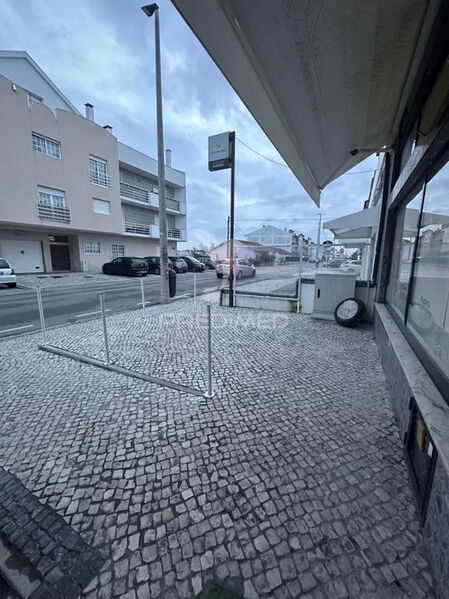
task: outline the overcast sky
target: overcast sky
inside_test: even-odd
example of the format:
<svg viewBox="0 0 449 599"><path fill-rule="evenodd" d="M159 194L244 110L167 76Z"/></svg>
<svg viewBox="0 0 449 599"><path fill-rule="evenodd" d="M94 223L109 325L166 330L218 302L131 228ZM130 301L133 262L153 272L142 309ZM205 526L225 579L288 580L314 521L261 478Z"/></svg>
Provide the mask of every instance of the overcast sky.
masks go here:
<svg viewBox="0 0 449 599"><path fill-rule="evenodd" d="M154 157L157 157L154 76L154 25L141 10L142 1L132 0L79 0L72 2L57 0L0 0L3 26L0 31L0 49L26 50L79 110L83 111L85 101L94 104L96 122L113 125L114 134L122 141ZM282 163L281 158L198 41L168 0L160 0L164 109L165 147L172 149L172 165L187 172L188 228L188 247L226 239L226 222L229 211L229 171L209 172L207 166L207 141L209 135L235 129L238 138L262 154ZM324 190L319 211L289 169L264 160L237 141L236 155L236 238L242 237L248 231L269 223L303 232L314 238L320 210L324 220L361 210L368 193L372 172L344 175ZM368 171L375 168L376 158L371 156L352 171ZM332 238L330 232L324 231L324 238Z"/></svg>

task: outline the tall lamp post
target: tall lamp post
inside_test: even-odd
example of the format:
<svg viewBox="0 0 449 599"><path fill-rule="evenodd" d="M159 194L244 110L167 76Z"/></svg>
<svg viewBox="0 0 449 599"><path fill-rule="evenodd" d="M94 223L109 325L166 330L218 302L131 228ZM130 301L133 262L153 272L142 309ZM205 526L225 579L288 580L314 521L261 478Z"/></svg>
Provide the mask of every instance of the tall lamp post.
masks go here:
<svg viewBox="0 0 449 599"><path fill-rule="evenodd" d="M162 95L161 72L160 40L159 17L159 9L158 4L154 3L142 7L142 11L149 17L155 16L155 53L156 75L156 92L157 126L158 164L159 220L160 234L160 282L161 304L169 303L169 280L168 257L166 200L165 176L163 126Z"/></svg>

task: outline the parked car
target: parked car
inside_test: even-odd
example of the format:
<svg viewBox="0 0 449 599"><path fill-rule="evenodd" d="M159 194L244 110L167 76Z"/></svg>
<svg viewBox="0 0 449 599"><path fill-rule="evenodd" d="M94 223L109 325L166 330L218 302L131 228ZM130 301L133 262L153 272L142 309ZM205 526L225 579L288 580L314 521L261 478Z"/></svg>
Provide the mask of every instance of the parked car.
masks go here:
<svg viewBox="0 0 449 599"><path fill-rule="evenodd" d="M150 274L160 275L160 257L158 256L149 256L144 258L148 266L149 271L149 275ZM171 257L168 257L168 265L169 269L173 269L176 272L171 261Z"/></svg>
<svg viewBox="0 0 449 599"><path fill-rule="evenodd" d="M11 266L6 259L0 257L0 284L6 285L10 288L16 287L17 282L15 272Z"/></svg>
<svg viewBox="0 0 449 599"><path fill-rule="evenodd" d="M184 273L188 271L188 267L186 263L182 258L178 257L169 257L169 261L170 261L172 266L176 273Z"/></svg>
<svg viewBox="0 0 449 599"><path fill-rule="evenodd" d="M102 265L102 270L104 274L130 276L146 276L148 273L148 265L144 259L135 257L120 257Z"/></svg>
<svg viewBox="0 0 449 599"><path fill-rule="evenodd" d="M207 256L200 256L202 257L197 257L198 260L206 266L206 268L208 268L214 270L215 270L216 266L215 262L209 257Z"/></svg>
<svg viewBox="0 0 449 599"><path fill-rule="evenodd" d="M234 263L234 270L236 279L240 279L244 277L254 277L256 274L256 269L252 263L247 260L241 259L237 259ZM230 271L230 261L227 259L221 261L217 264L216 273L217 277L221 279L224 275L229 277Z"/></svg>
<svg viewBox="0 0 449 599"><path fill-rule="evenodd" d="M361 272L361 260L353 260L349 261L345 261L339 268L340 272L355 274L359 275Z"/></svg>
<svg viewBox="0 0 449 599"><path fill-rule="evenodd" d="M186 263L189 271L198 272L202 272L206 270L206 266L201 262L195 258L194 258L190 256L183 256L182 258Z"/></svg>

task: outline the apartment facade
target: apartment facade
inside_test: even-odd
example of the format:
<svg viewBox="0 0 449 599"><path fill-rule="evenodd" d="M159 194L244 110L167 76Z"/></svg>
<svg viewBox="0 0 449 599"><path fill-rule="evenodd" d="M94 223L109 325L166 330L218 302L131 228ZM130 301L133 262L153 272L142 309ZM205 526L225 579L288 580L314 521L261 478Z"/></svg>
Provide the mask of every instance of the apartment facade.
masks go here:
<svg viewBox="0 0 449 599"><path fill-rule="evenodd" d="M118 141L110 127L103 127L94 121L93 107L87 103L85 117L80 113L25 52L0 52L0 196L0 255L8 260L18 273L77 271L99 272L104 263L123 255L140 256L159 254L159 200L157 184L157 161ZM166 165L167 213L170 255L176 255L178 241L186 241L186 208L185 173Z"/></svg>
<svg viewBox="0 0 449 599"><path fill-rule="evenodd" d="M260 228L245 235L247 240L259 243L263 245L281 249L295 256L299 256L302 251L304 257L309 255L309 247L310 239L300 233L298 234L291 230L281 229L272 225L264 225Z"/></svg>

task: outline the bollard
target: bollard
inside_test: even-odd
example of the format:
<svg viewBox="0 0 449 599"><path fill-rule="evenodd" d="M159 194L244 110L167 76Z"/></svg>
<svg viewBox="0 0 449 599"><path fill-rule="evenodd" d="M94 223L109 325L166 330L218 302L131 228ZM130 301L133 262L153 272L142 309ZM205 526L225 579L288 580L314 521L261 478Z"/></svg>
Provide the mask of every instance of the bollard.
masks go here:
<svg viewBox="0 0 449 599"><path fill-rule="evenodd" d="M42 298L41 288L38 286L36 289L39 314L41 327L42 337L42 345L46 345L46 329L44 312Z"/></svg>
<svg viewBox="0 0 449 599"><path fill-rule="evenodd" d="M205 398L212 398L214 394L212 388L212 359L211 336L211 308L210 304L206 304L207 316L207 322L206 343L206 347L207 357L206 355L207 363L207 390L204 395Z"/></svg>
<svg viewBox="0 0 449 599"><path fill-rule="evenodd" d="M106 364L110 363L109 349L107 329L106 320L105 308L104 293L100 293L99 295L100 299L100 305L102 320L105 349L106 357Z"/></svg>
<svg viewBox="0 0 449 599"><path fill-rule="evenodd" d="M194 272L194 276L193 280L194 284L194 291L193 296L195 300L197 296L197 291L196 274L198 273Z"/></svg>
<svg viewBox="0 0 449 599"><path fill-rule="evenodd" d="M301 290L301 276L297 281L297 307L296 312L298 315L300 308Z"/></svg>
<svg viewBox="0 0 449 599"><path fill-rule="evenodd" d="M143 312L145 312L145 295L144 291L143 278L140 279L141 294L142 306Z"/></svg>

